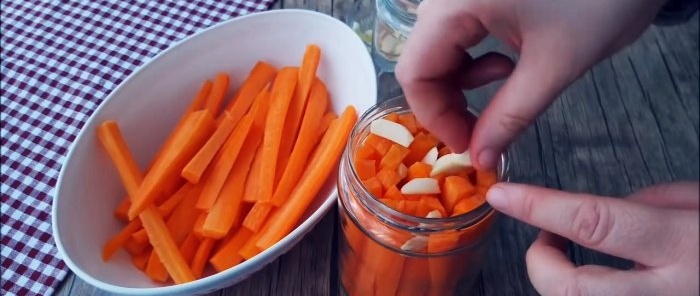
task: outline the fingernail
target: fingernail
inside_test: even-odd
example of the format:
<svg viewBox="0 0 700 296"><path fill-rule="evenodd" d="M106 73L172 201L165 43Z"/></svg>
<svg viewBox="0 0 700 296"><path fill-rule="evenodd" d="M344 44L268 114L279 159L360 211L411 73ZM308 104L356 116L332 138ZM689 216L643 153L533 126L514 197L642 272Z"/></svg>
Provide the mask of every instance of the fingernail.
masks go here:
<svg viewBox="0 0 700 296"><path fill-rule="evenodd" d="M482 168L490 168L495 167L496 163L495 164L496 158L496 154L494 150L489 148L486 148L480 152L477 159L478 163L478 165Z"/></svg>
<svg viewBox="0 0 700 296"><path fill-rule="evenodd" d="M506 194L505 190L496 185L497 186L493 186L488 190L486 198L488 203L493 207L499 210L506 208L508 204L508 198Z"/></svg>

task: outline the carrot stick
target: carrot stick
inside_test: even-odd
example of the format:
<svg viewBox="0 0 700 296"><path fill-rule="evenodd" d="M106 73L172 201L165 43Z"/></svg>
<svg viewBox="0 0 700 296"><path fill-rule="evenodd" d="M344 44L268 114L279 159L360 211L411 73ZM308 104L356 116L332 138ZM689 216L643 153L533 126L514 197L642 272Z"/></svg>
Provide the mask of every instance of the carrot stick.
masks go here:
<svg viewBox="0 0 700 296"><path fill-rule="evenodd" d="M163 264L160 260L158 255L156 252L152 252L148 260L145 271L146 275L153 280L158 282L163 283L167 282L169 275Z"/></svg>
<svg viewBox="0 0 700 296"><path fill-rule="evenodd" d="M108 261L132 236L132 234L141 229L142 225L140 220L136 219L131 221L114 236L107 241L103 248L102 257L103 261Z"/></svg>
<svg viewBox="0 0 700 296"><path fill-rule="evenodd" d="M141 242L137 241L132 238L133 239L126 240L128 241L124 244L124 248L128 253L132 255L136 255L140 254L146 250L149 245L149 241Z"/></svg>
<svg viewBox="0 0 700 296"><path fill-rule="evenodd" d="M131 260L132 264L140 270L145 272L147 263L149 258L152 251L149 246L149 248L148 249L140 254L132 256Z"/></svg>
<svg viewBox="0 0 700 296"><path fill-rule="evenodd" d="M217 73L213 85L212 89L205 103L204 109L208 110L214 118L218 117L226 92L229 86L230 80L229 75L225 73Z"/></svg>
<svg viewBox="0 0 700 296"><path fill-rule="evenodd" d="M180 252L182 253L183 257L188 264L192 262L198 247L200 243L198 238L194 233L190 233L186 238L180 245Z"/></svg>
<svg viewBox="0 0 700 296"><path fill-rule="evenodd" d="M186 163L198 150L213 131L215 127L215 123L213 117L206 111L202 110L191 113L185 123L180 133L176 135L173 139L172 145L166 149L148 174L143 178L143 182L137 191L133 191L132 198L132 206L129 211L129 218L133 220L142 210L150 205L166 184L177 181L180 176L180 172Z"/></svg>
<svg viewBox="0 0 700 296"><path fill-rule="evenodd" d="M281 140L283 133L285 121L297 82L298 68L287 67L281 70L275 80L271 93L271 102L266 121L262 149L262 160L260 174L260 183L256 191L260 200L269 202L272 198L274 184L276 171L276 166L278 159Z"/></svg>
<svg viewBox="0 0 700 296"><path fill-rule="evenodd" d="M205 179L204 186L200 197L197 203L197 208L208 211L210 207L214 204L234 164L242 146L249 132L253 122L260 108L260 104L255 104L251 109L249 113L245 115L239 124L230 135L229 138L219 152L221 156L217 161L213 163L213 167L211 167L211 175Z"/></svg>
<svg viewBox="0 0 700 296"><path fill-rule="evenodd" d="M128 210L131 205L130 198L129 196L124 196L114 212L114 216L118 219L127 222L129 222L128 215Z"/></svg>
<svg viewBox="0 0 700 296"><path fill-rule="evenodd" d="M430 279L427 259L419 257L409 257L405 259L401 276L399 288L396 294L398 296L404 296L425 295L429 291Z"/></svg>
<svg viewBox="0 0 700 296"><path fill-rule="evenodd" d="M222 121L212 135L196 154L187 164L182 171L181 176L193 184L198 183L202 175L211 162L214 157L234 129L237 122L233 117L229 116L227 112L224 112Z"/></svg>
<svg viewBox="0 0 700 296"><path fill-rule="evenodd" d="M190 104L187 108L183 113L173 129L168 136L166 140L152 159L152 160L147 171L148 172L168 148L171 144L176 136L181 132L186 121L190 114L202 109L204 106L213 86L213 82L206 80L202 85L196 97L192 100Z"/></svg>
<svg viewBox="0 0 700 296"><path fill-rule="evenodd" d="M194 275L182 256L177 246L170 235L167 226L158 212L152 205L141 212L139 216L148 233L150 240L155 252L160 258L166 269L176 284L185 283L196 280Z"/></svg>
<svg viewBox="0 0 700 296"><path fill-rule="evenodd" d="M148 236L145 229L143 228L142 228L135 232L131 235L131 239L137 242L142 243L148 243Z"/></svg>
<svg viewBox="0 0 700 296"><path fill-rule="evenodd" d="M284 169L283 175L274 193L271 203L275 206L280 206L284 202L291 192L299 179L305 167L304 164L308 157L316 142L316 138L321 136L317 132L322 117L328 105L328 94L325 85L319 80L315 80L310 96L308 104L304 112L304 116L297 140L293 150L288 164Z"/></svg>
<svg viewBox="0 0 700 296"><path fill-rule="evenodd" d="M237 118L241 118L248 110L252 104L255 98L273 79L277 73L277 70L271 65L262 61L258 61L249 73L246 79L226 108L232 117Z"/></svg>
<svg viewBox="0 0 700 296"><path fill-rule="evenodd" d="M436 256L428 258L428 262L430 274L430 295L443 295L452 290L457 283L461 275L457 266L461 266L465 262L456 260L453 256ZM444 233L431 234L428 239L428 253L432 254L436 254L449 251L458 246L459 236L459 232L448 232Z"/></svg>
<svg viewBox="0 0 700 296"><path fill-rule="evenodd" d="M320 62L321 52L320 48L316 44L311 44L306 47L305 51L299 71L299 79L298 92L301 98L305 98L308 96L313 84L316 79L316 76L319 63Z"/></svg>
<svg viewBox="0 0 700 296"><path fill-rule="evenodd" d="M166 219L168 218L183 199L187 197L190 193L194 186L190 183L185 183L179 190L158 207L158 209L162 216Z"/></svg>
<svg viewBox="0 0 700 296"><path fill-rule="evenodd" d="M233 237L215 253L209 261L216 271L220 272L234 266L243 261L243 257L239 253L244 244L250 239L253 234L251 231L242 227L238 229Z"/></svg>
<svg viewBox="0 0 700 296"><path fill-rule="evenodd" d="M257 202L259 197L256 192L261 180L260 179L261 168L262 162L262 154L263 150L261 145L257 148L250 171L246 180L243 198L243 202L253 203Z"/></svg>
<svg viewBox="0 0 700 296"><path fill-rule="evenodd" d="M282 137L279 150L279 156L277 164L278 169L276 175L275 183L282 177L282 173L289 160L289 155L295 142L298 141L297 136L304 112L312 86L318 81L321 82L316 77L316 72L320 58L320 48L315 45L307 45L298 74L298 85L295 89L293 98L291 102L284 126L283 134L286 137Z"/></svg>
<svg viewBox="0 0 700 296"><path fill-rule="evenodd" d="M252 258L256 255L262 252L262 249L256 246L256 241L262 236L263 230L257 233L253 233L249 239L242 245L238 253L243 259L247 260ZM245 229L244 227L240 229Z"/></svg>
<svg viewBox="0 0 700 296"><path fill-rule="evenodd" d="M211 238L206 238L201 241L198 247L191 264L191 268L196 278L201 278L205 267L206 263L209 259L210 254L216 240Z"/></svg>
<svg viewBox="0 0 700 296"><path fill-rule="evenodd" d="M195 222L193 229L193 233L199 237L197 238L202 238L204 237L203 232L203 225L207 215L207 213L205 212L200 211L196 221Z"/></svg>
<svg viewBox="0 0 700 296"><path fill-rule="evenodd" d="M260 228L264 223L273 206L270 203L262 201L257 201L248 213L242 224L246 228L252 231L257 233Z"/></svg>
<svg viewBox="0 0 700 296"><path fill-rule="evenodd" d="M209 212L203 225L202 231L205 236L219 239L225 236L233 226L238 223L241 215L241 207L243 199L244 188L254 156L262 138L262 126L256 126L254 122L249 138L245 142L233 167L226 180L218 197ZM259 115L265 113L259 111ZM264 119L264 116L257 117Z"/></svg>
<svg viewBox="0 0 700 296"><path fill-rule="evenodd" d="M334 120L336 120L338 116L332 110L327 112L326 112L322 118L318 128L319 134L320 135L316 138L319 140L321 139L321 135L323 135Z"/></svg>
<svg viewBox="0 0 700 296"><path fill-rule="evenodd" d="M262 249L267 249L288 234L298 222L325 182L343 150L348 136L357 119L357 113L353 106L348 106L335 124L331 126L324 136L318 148L318 152L315 158L311 160L306 172L297 186L294 190L286 203L277 210L267 223L268 227L260 232L262 235L255 245Z"/></svg>
<svg viewBox="0 0 700 296"><path fill-rule="evenodd" d="M180 254L175 243L170 235L161 215L152 203L148 201L144 210L139 213L138 217L146 230L154 250L161 258L166 258L164 263L168 271L174 279L176 283L182 283L194 280L194 276ZM102 124L98 129L98 136L105 147L105 150L110 151L110 156L115 166L119 172L123 184L130 196L137 196L137 190L144 179L135 162L115 123L111 125L108 121L107 124Z"/></svg>

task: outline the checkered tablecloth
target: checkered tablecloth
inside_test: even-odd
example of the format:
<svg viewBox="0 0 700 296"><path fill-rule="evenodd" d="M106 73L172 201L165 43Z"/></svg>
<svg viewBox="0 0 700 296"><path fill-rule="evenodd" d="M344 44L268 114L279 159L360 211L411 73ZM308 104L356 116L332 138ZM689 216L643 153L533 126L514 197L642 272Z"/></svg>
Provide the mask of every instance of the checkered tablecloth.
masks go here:
<svg viewBox="0 0 700 296"><path fill-rule="evenodd" d="M67 274L67 267L58 256L51 234L50 215L53 190L68 148L87 119L104 98L139 65L179 40L217 23L244 14L268 9L274 0L110 0L106 1L84 0L3 0L1 10L2 55L1 101L2 115L1 137L2 141L1 252L2 281L0 295L50 295Z"/></svg>

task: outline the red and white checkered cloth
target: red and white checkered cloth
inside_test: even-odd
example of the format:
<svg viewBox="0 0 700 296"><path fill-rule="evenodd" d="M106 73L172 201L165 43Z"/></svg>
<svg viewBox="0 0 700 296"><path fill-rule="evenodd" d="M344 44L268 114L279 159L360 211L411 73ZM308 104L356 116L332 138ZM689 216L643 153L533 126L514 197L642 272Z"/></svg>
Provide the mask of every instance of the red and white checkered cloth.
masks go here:
<svg viewBox="0 0 700 296"><path fill-rule="evenodd" d="M165 49L175 42L212 25L240 15L268 9L275 0L169 0L165 1L81 0L57 1L3 0L1 10L2 53L0 59L2 63L1 81L2 133L1 257L2 277L0 295L50 295L67 274L67 267L58 257L51 233L50 214L53 190L67 149L89 116L108 94L136 68L144 61Z"/></svg>

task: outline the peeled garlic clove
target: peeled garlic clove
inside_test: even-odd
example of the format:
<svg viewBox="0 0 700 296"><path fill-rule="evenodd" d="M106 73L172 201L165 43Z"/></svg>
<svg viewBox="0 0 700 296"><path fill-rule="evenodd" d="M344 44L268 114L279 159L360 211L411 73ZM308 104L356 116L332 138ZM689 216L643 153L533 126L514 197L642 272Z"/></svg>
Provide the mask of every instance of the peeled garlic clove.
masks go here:
<svg viewBox="0 0 700 296"><path fill-rule="evenodd" d="M406 241L401 247L402 250L407 251L419 251L423 250L428 247L427 246L428 241L427 237L423 236L414 236Z"/></svg>
<svg viewBox="0 0 700 296"><path fill-rule="evenodd" d="M375 119L370 125L370 133L374 134L383 138L385 138L406 148L411 144L414 138L408 129L402 125L385 119Z"/></svg>
<svg viewBox="0 0 700 296"><path fill-rule="evenodd" d="M437 194L441 193L441 191L438 183L436 179L430 178L415 178L406 183L400 190L402 194Z"/></svg>
<svg viewBox="0 0 700 296"><path fill-rule="evenodd" d="M438 151L437 147L434 147L430 150L429 150L423 158L422 161L423 162L432 166L434 166L438 158Z"/></svg>
<svg viewBox="0 0 700 296"><path fill-rule="evenodd" d="M450 174L457 173L467 168L473 166L467 150L465 152L460 154L454 153L447 154L437 159L437 160L433 166L430 175L432 177L443 173Z"/></svg>

